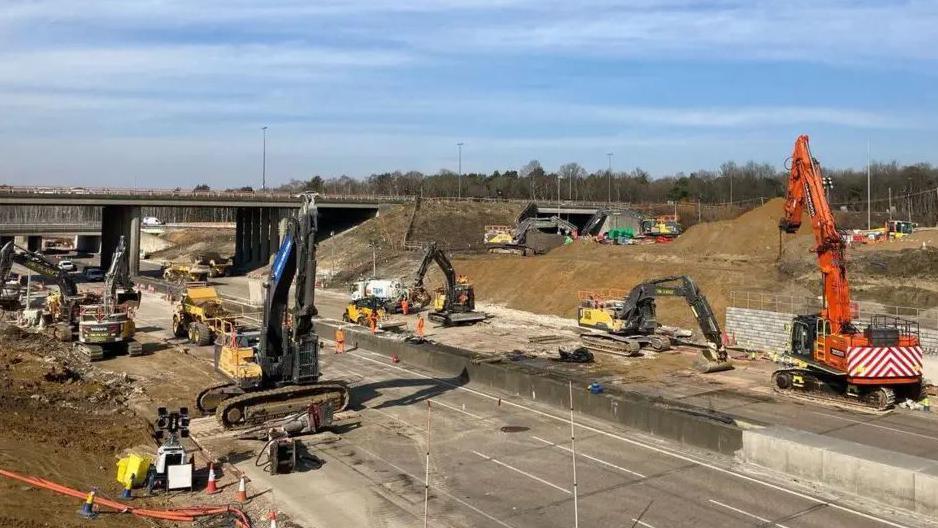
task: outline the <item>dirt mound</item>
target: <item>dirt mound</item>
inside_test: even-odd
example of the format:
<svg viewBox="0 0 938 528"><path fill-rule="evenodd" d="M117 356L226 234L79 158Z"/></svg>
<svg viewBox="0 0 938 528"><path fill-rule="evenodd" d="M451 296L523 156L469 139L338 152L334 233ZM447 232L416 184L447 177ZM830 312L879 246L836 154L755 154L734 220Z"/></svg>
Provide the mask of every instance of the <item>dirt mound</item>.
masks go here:
<svg viewBox="0 0 938 528"><path fill-rule="evenodd" d="M513 224L522 207L517 204L498 203L450 202L423 201L415 212L414 204L398 205L382 209L378 216L322 242L318 249L319 274L330 279L333 285L372 275L373 245L377 264L377 276L392 277L406 276L412 273L422 253L414 249L432 239L451 251L481 250L484 226L492 224ZM407 234L410 251L404 249L404 241Z"/></svg>
<svg viewBox="0 0 938 528"><path fill-rule="evenodd" d="M71 355L69 347L40 335L26 334L13 327L4 326L0 328L0 388L0 467L23 473L45 477L78 490L100 485L102 495L116 497L120 490L114 478L116 455L125 448L150 442L148 426L124 407L124 403L133 390L127 377L97 371ZM35 527L79 527L87 524L76 515L79 504L76 500L0 478L0 526ZM129 517L104 515L94 522L107 527L131 526L149 526L144 521Z"/></svg>
<svg viewBox="0 0 938 528"><path fill-rule="evenodd" d="M769 201L764 205L749 211L735 219L698 224L689 229L669 246L670 250L685 256L698 255L739 255L763 259L774 259L778 257L779 239L778 219L783 216L784 199L776 198ZM797 234L783 236L783 246L807 247L812 237L811 227L806 218Z"/></svg>
<svg viewBox="0 0 938 528"><path fill-rule="evenodd" d="M213 253L229 256L234 254L235 244L235 230L224 228L182 228L167 231L161 235L162 239L174 245L151 253L147 256L154 260L164 260L178 262L190 262L193 255Z"/></svg>

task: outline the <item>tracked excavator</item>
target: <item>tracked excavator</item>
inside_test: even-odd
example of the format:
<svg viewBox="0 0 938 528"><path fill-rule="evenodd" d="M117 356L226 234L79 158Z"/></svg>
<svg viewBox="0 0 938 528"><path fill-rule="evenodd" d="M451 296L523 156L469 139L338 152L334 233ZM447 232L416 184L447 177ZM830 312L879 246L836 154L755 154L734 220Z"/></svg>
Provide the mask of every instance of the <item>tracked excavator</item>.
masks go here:
<svg viewBox="0 0 938 528"><path fill-rule="evenodd" d="M707 347L702 350L695 367L701 372L710 373L733 369L722 341L722 333L718 322L708 301L693 280L687 276L669 276L644 282L636 286L626 295L617 297L601 292L580 292L580 304L578 310L578 326L602 331L582 335L581 339L588 348L598 351L629 355L639 352L642 347L646 346L656 351L668 350L671 346L670 337L656 333L660 325L657 320L655 299L659 297L683 297L690 307L707 342Z"/></svg>
<svg viewBox="0 0 938 528"><path fill-rule="evenodd" d="M44 310L38 314L38 318L35 322L41 326L51 328L56 338L63 341L71 341L73 332L78 323L81 306L97 302L97 296L89 293L80 293L76 284L66 271L62 270L37 252L32 252L8 242L0 251L0 270L3 274L0 279L5 284L13 264L18 264L44 277L54 279L58 289L48 294Z"/></svg>
<svg viewBox="0 0 938 528"><path fill-rule="evenodd" d="M920 344L918 323L891 316L874 315L863 329L853 322L849 285L846 273L846 245L836 226L834 217L825 195L820 164L811 154L808 135L797 137L792 156L783 217L779 221L780 233L796 233L801 226L803 213L807 209L815 239L815 249L822 278L822 305L820 313L796 316L791 325L790 346L780 359L784 366L773 373L773 384L778 391L811 399L833 399L842 404L855 405L882 411L890 409L897 400L920 399L922 391L923 350Z"/></svg>
<svg viewBox="0 0 938 528"><path fill-rule="evenodd" d="M431 263L436 263L443 273L445 282L442 291L438 291L436 297L432 299L433 307L428 316L432 320L439 322L446 326L473 324L482 321L487 317L485 313L475 311L475 296L474 289L466 277L457 275L449 259L443 250L439 248L436 242L430 242L427 246L422 260L415 274L409 296L415 306L425 306L430 303L431 297L424 284L425 277Z"/></svg>
<svg viewBox="0 0 938 528"><path fill-rule="evenodd" d="M239 333L236 328L221 338L216 348L216 368L231 381L207 388L197 396L197 406L203 413L213 413L225 428L237 428L261 425L270 420L307 413L322 417L346 409L350 398L349 390L343 382L322 382L319 362L320 342L311 321L317 313L314 302L315 291L317 212L314 193L302 194L303 202L297 214L287 220L287 229L268 277L262 327L259 332ZM288 307L291 285L296 282L292 306Z"/></svg>
<svg viewBox="0 0 938 528"><path fill-rule="evenodd" d="M121 236L113 254L110 266L105 276L104 287L99 303L86 304L79 307L78 324L78 341L74 348L93 361L103 359L110 355L125 352L131 356L137 356L143 353L142 345L134 339L136 329L134 319L134 309L139 306L141 295L130 277L128 252L124 237Z"/></svg>
<svg viewBox="0 0 938 528"><path fill-rule="evenodd" d="M0 310L7 311L12 311L21 308L20 298L21 290L20 282L11 280L11 273L13 262L13 258L14 247L13 242L9 242L0 247Z"/></svg>

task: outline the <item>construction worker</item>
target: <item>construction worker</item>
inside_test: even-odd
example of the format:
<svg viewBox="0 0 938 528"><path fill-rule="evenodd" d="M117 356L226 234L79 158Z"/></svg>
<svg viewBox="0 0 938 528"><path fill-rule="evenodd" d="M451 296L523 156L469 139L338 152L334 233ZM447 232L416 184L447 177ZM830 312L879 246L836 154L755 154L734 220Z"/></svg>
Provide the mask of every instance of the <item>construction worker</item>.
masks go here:
<svg viewBox="0 0 938 528"><path fill-rule="evenodd" d="M375 334L377 329L377 320L378 322L377 310L373 309L369 315L369 322L372 335Z"/></svg>
<svg viewBox="0 0 938 528"><path fill-rule="evenodd" d="M416 333L418 337L423 338L425 331L425 321L422 314L418 314L416 325Z"/></svg>
<svg viewBox="0 0 938 528"><path fill-rule="evenodd" d="M338 327L335 332L335 353L340 354L345 352L345 332L343 327Z"/></svg>
<svg viewBox="0 0 938 528"><path fill-rule="evenodd" d="M925 396L920 402L924 411L926 412L930 412L930 403L928 395L926 394Z"/></svg>
<svg viewBox="0 0 938 528"><path fill-rule="evenodd" d="M405 296L401 301L401 307L403 315L408 315L409 311L409 304L408 300Z"/></svg>

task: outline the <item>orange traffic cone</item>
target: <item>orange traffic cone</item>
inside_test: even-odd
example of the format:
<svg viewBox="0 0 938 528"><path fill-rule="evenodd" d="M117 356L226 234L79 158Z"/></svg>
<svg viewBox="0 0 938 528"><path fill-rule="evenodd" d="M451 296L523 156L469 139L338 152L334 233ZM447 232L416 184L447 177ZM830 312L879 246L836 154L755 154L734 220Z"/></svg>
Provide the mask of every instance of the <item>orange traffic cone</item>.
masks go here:
<svg viewBox="0 0 938 528"><path fill-rule="evenodd" d="M399 358L396 353L392 352L392 353L390 357L392 363L399 363Z"/></svg>
<svg viewBox="0 0 938 528"><path fill-rule="evenodd" d="M215 494L219 492L216 481L216 476L214 470L213 464L210 462L208 478L208 483L204 493L209 494Z"/></svg>
<svg viewBox="0 0 938 528"><path fill-rule="evenodd" d="M244 477L242 476L239 482L239 486L236 495L236 500L240 502L246 502L247 500L245 481Z"/></svg>
<svg viewBox="0 0 938 528"><path fill-rule="evenodd" d="M271 511L268 516L268 518L270 521L270 528L277 528L277 515L276 511Z"/></svg>

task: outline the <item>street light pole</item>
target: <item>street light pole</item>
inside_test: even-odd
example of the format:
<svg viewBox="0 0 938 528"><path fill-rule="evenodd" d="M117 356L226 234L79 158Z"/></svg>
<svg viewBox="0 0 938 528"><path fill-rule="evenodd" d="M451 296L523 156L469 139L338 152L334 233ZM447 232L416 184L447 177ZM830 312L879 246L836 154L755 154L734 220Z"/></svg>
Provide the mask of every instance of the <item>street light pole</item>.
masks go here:
<svg viewBox="0 0 938 528"><path fill-rule="evenodd" d="M457 143L458 149L458 198L461 198L461 181L462 173L461 162L461 158L462 148L464 144L463 142Z"/></svg>
<svg viewBox="0 0 938 528"><path fill-rule="evenodd" d="M871 148L871 142L868 137L867 176L867 215L868 225L867 229L871 231L871 160L870 156Z"/></svg>
<svg viewBox="0 0 938 528"><path fill-rule="evenodd" d="M607 153L608 161L608 190L607 203L611 205L611 198L612 176L612 161L613 153Z"/></svg>
<svg viewBox="0 0 938 528"><path fill-rule="evenodd" d="M262 126L263 139L262 162L262 190L266 190L266 154L267 132L268 126Z"/></svg>

